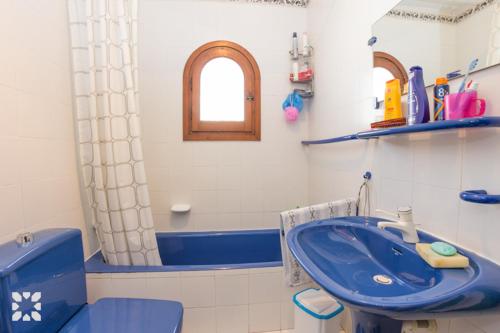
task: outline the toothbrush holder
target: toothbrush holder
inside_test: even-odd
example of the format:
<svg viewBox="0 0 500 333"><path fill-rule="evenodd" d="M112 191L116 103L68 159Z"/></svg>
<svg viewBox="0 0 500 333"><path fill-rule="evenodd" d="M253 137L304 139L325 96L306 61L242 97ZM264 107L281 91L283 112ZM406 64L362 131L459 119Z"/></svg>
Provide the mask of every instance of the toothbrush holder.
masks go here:
<svg viewBox="0 0 500 333"><path fill-rule="evenodd" d="M484 115L486 108L486 103L484 99L480 99L477 95L477 90L466 91L466 92L451 94L445 96L445 120L456 120L465 118L478 117Z"/></svg>

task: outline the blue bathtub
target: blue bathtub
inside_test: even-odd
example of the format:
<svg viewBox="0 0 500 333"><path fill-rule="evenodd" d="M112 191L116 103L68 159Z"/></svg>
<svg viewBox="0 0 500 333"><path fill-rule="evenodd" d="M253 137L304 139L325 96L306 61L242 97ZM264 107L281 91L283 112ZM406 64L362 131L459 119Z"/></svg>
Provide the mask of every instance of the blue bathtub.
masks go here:
<svg viewBox="0 0 500 333"><path fill-rule="evenodd" d="M191 232L157 233L158 246L163 266L115 266L109 265L104 262L102 255L99 251L85 262L86 273L164 272L169 271L191 271L225 269L236 269L270 267L282 266L279 229L270 230L231 231L219 232Z"/></svg>

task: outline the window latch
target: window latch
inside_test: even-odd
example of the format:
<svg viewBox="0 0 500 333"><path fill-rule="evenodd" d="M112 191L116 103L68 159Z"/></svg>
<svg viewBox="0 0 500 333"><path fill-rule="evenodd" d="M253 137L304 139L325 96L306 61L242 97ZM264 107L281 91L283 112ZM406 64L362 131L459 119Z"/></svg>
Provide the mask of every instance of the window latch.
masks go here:
<svg viewBox="0 0 500 333"><path fill-rule="evenodd" d="M254 101L255 99L255 97L253 96L247 96L246 100L249 101Z"/></svg>

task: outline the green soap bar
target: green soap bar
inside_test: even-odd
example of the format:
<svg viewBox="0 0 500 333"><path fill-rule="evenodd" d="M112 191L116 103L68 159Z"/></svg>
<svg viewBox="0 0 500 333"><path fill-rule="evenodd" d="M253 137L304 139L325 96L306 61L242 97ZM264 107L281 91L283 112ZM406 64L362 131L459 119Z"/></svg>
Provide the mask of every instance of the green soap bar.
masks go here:
<svg viewBox="0 0 500 333"><path fill-rule="evenodd" d="M456 255L457 251L455 247L449 244L442 242L435 242L431 244L431 249L436 253L440 255L447 256L451 256Z"/></svg>

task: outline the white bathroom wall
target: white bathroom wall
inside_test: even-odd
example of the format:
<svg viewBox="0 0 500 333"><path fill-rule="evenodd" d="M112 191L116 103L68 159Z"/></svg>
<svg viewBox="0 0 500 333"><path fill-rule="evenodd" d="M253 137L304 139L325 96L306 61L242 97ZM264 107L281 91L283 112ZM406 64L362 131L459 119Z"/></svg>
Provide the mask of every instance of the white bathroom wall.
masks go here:
<svg viewBox="0 0 500 333"><path fill-rule="evenodd" d="M161 231L175 231L275 228L279 226L278 212L304 204L307 200L307 162L305 151L298 141L307 136L306 111L298 123L286 124L280 105L292 88L287 78L291 67L288 55L293 31L303 32L306 28L306 9L258 4L206 1L187 1L145 0L140 2L139 27L139 46L141 105L145 158L156 228ZM262 142L182 142L182 76L185 63L192 52L202 44L215 40L228 40L238 43L249 50L257 60L262 76ZM176 203L191 203L193 208L189 215L171 215L170 206Z"/></svg>
<svg viewBox="0 0 500 333"><path fill-rule="evenodd" d="M421 224L421 228L479 253L500 263L499 221L500 207L470 204L460 200L458 196L461 191L467 189L485 189L492 193L500 193L500 150L498 129L472 129L445 133L409 135L368 141L357 141L309 147L310 202L317 202L356 195L364 171L371 170L374 176L372 187L374 208L393 210L402 205L412 205L416 222ZM367 45L372 23L398 2L394 0L378 1L359 1L357 7L346 1L316 0L311 2L308 12L309 30L316 53L316 93L309 118L310 138L324 138L343 135L368 128L373 118L371 103L371 86L372 58L371 50ZM475 317L440 321L440 332L453 333L498 333L500 318L496 317ZM497 92L500 66L475 74L473 78L480 82L480 94L488 99L488 114L500 116L500 97ZM452 88L456 90L458 82L453 82Z"/></svg>
<svg viewBox="0 0 500 333"><path fill-rule="evenodd" d="M66 10L66 1L62 0L1 0L0 5L0 42L3 46L0 55L0 154L2 162L0 166L0 242L11 240L20 232L55 226L82 228L86 239L85 225L80 202L73 127L67 17ZM87 242L84 238L84 243L87 250Z"/></svg>

